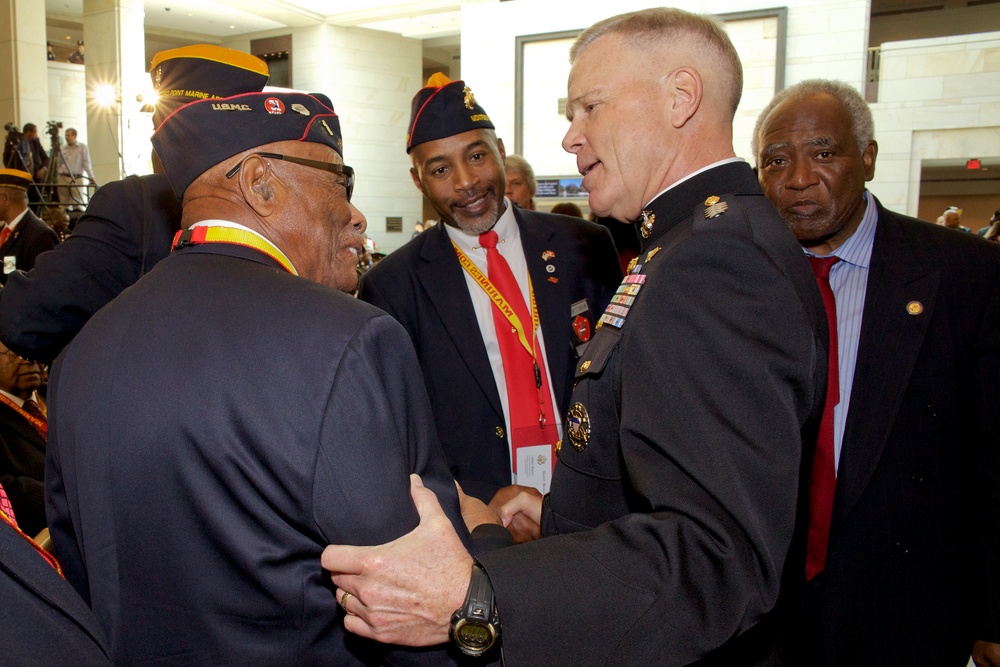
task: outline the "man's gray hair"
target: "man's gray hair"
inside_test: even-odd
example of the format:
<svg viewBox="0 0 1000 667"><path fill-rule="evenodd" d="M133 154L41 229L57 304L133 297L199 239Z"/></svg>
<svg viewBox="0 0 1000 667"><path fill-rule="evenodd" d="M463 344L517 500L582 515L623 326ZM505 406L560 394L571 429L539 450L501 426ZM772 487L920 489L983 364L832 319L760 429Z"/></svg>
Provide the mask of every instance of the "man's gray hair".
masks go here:
<svg viewBox="0 0 1000 667"><path fill-rule="evenodd" d="M599 21L581 33L570 48L570 63L574 62L581 52L595 40L607 34L620 34L630 37L636 45L644 46L656 43L669 43L678 37L691 36L697 44L711 47L719 57L719 61L730 80L725 82L732 113L734 115L741 99L743 84L743 71L739 55L720 21L713 16L693 13L671 7L656 7L622 14Z"/></svg>
<svg viewBox="0 0 1000 667"><path fill-rule="evenodd" d="M526 182L532 197L535 195L537 188L536 178L532 167L522 156L515 154L507 154L505 160L505 170L520 174Z"/></svg>
<svg viewBox="0 0 1000 667"><path fill-rule="evenodd" d="M820 94L828 94L838 100L845 108L851 117L853 130L859 152L863 153L874 137L874 123L870 108L859 92L853 87L841 81L822 79L809 79L789 87L777 93L760 114L756 122L751 141L751 147L756 162L760 148L760 133L767 118L776 106L785 101L805 98Z"/></svg>

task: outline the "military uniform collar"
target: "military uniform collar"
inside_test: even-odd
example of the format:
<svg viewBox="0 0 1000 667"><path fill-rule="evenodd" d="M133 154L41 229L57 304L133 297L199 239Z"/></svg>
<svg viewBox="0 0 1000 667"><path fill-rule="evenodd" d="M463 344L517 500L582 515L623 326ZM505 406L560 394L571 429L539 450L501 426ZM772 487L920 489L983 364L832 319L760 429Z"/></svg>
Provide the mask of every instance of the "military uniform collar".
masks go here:
<svg viewBox="0 0 1000 667"><path fill-rule="evenodd" d="M715 195L729 194L738 195L762 195L761 189L753 170L745 161L738 159L731 159L716 163L685 178L659 194L644 210L655 216L655 221L650 230L650 237L641 239L641 250L644 252L680 221L689 218L696 209L700 212L704 210L706 198Z"/></svg>

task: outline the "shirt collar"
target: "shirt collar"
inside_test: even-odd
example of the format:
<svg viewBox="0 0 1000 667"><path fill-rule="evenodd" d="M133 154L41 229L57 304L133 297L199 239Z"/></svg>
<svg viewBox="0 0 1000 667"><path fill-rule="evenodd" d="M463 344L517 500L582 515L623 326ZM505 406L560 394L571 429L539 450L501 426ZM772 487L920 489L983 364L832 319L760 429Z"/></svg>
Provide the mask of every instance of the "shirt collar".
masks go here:
<svg viewBox="0 0 1000 667"><path fill-rule="evenodd" d="M504 198L505 210L491 229L498 234L498 247L505 242L508 244L519 236L519 230L513 210L513 206L508 199ZM466 254L480 249L479 234L471 234L451 225L442 222L450 239Z"/></svg>
<svg viewBox="0 0 1000 667"><path fill-rule="evenodd" d="M11 232L13 232L18 223L21 221L28 211L30 209L25 208L21 213L14 217L11 221L7 222L6 227L10 229Z"/></svg>
<svg viewBox="0 0 1000 667"><path fill-rule="evenodd" d="M866 208L858 228L852 235L830 255L839 258L843 262L865 269L869 268L877 220L877 208L874 199L866 189L862 196L866 203ZM805 251L808 256L817 256L813 253Z"/></svg>
<svg viewBox="0 0 1000 667"><path fill-rule="evenodd" d="M4 390L0 389L0 394L1 394L9 399L13 402L19 407L23 408L24 403L26 399L18 397ZM33 391L31 395L28 397L38 402L38 398L36 392Z"/></svg>

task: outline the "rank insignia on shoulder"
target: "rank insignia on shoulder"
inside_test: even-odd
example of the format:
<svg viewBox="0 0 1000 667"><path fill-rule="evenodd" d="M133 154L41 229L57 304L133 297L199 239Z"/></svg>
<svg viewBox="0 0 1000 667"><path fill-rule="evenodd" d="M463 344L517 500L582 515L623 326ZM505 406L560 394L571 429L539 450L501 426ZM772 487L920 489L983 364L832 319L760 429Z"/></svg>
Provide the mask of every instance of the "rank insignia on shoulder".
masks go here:
<svg viewBox="0 0 1000 667"><path fill-rule="evenodd" d="M567 432L571 443L574 449L581 453L586 449L591 431L591 426L589 416L586 409L581 402L577 402L572 405L569 410L567 416Z"/></svg>
<svg viewBox="0 0 1000 667"><path fill-rule="evenodd" d="M720 200L720 197L714 195L707 198L704 203L706 207L704 213L704 218L709 219L718 217L728 210L728 203Z"/></svg>

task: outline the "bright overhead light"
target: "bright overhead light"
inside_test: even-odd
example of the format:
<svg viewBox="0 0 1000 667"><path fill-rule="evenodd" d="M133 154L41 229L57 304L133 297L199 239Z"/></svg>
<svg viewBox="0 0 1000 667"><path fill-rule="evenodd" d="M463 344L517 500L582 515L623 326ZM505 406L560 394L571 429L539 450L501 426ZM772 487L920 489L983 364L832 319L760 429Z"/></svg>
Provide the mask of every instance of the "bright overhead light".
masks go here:
<svg viewBox="0 0 1000 667"><path fill-rule="evenodd" d="M93 97L94 103L100 107L108 108L114 106L119 100L118 92L114 86L107 84L99 85L94 88Z"/></svg>

